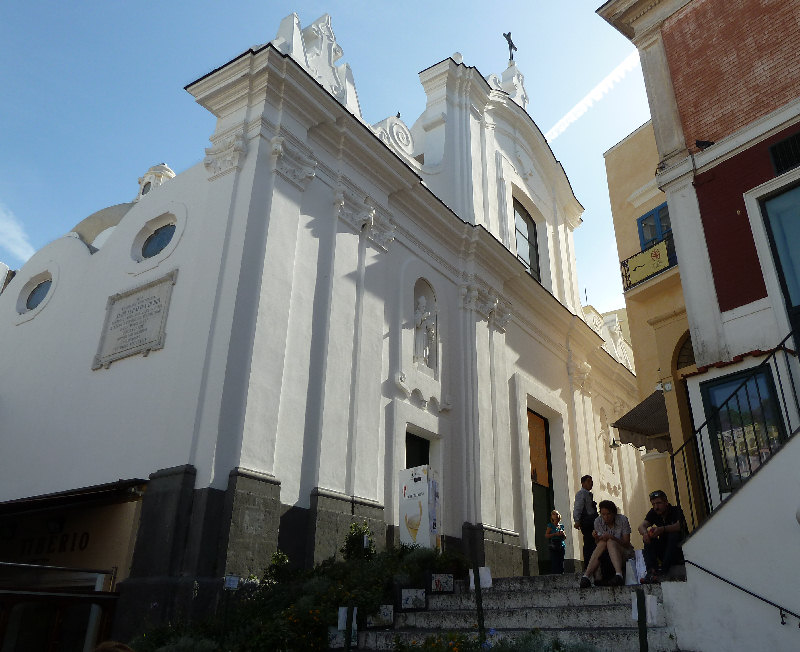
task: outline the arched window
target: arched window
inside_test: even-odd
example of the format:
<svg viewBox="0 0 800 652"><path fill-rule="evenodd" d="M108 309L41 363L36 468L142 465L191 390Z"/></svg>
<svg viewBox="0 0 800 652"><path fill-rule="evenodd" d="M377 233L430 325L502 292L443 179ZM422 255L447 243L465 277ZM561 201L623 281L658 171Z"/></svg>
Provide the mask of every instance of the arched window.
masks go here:
<svg viewBox="0 0 800 652"><path fill-rule="evenodd" d="M537 237L536 227L535 223L528 212L519 202L515 200L514 205L515 227L516 238L517 258L524 264L529 274L540 282L540 276Z"/></svg>

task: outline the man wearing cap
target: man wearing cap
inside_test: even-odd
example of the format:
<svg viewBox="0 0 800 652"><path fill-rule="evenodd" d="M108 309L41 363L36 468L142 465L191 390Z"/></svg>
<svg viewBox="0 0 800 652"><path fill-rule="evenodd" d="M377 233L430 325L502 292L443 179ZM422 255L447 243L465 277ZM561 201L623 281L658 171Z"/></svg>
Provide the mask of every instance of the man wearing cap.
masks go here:
<svg viewBox="0 0 800 652"><path fill-rule="evenodd" d="M647 575L641 579L641 583L657 583L667 574L671 565L679 561L682 557L682 552L680 546L685 525L685 520L681 509L670 504L665 491L657 490L649 494L652 507L638 528L638 532L642 535L644 546L643 554L647 569Z"/></svg>
<svg viewBox="0 0 800 652"><path fill-rule="evenodd" d="M573 512L573 519L574 527L581 530L583 538L583 554L584 564L587 565L594 551L596 544L592 534L594 527L594 522L598 515L597 506L592 494L593 480L590 475L585 475L581 477L581 488L576 494Z"/></svg>

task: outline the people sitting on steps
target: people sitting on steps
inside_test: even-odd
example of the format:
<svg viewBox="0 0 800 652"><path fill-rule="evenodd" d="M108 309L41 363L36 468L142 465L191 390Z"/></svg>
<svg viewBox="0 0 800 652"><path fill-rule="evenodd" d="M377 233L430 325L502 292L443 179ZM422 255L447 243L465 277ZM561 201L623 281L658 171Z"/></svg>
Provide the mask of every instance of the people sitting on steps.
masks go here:
<svg viewBox="0 0 800 652"><path fill-rule="evenodd" d="M631 528L627 517L619 513L616 504L610 500L604 500L599 503L599 515L595 520L592 534L596 545L583 575L580 579L580 588L588 588L592 585L591 578L599 571L600 577L596 579L595 585L604 584L615 586L621 586L625 584L624 576L626 560L634 556L634 552L630 542Z"/></svg>
<svg viewBox="0 0 800 652"><path fill-rule="evenodd" d="M683 559L681 544L685 528L685 520L682 511L679 507L671 505L665 492L657 489L649 494L652 509L648 512L643 521L638 527L638 531L642 536L644 546L643 555L647 571L646 575L639 581L644 584L660 582L668 573L671 566L676 563L680 563Z"/></svg>

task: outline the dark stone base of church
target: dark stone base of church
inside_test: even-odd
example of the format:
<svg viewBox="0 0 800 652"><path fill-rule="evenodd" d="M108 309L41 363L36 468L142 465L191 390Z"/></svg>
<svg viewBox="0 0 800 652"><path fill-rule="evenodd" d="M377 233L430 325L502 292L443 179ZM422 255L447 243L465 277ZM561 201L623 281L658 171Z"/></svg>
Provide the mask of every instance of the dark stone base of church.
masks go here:
<svg viewBox="0 0 800 652"><path fill-rule="evenodd" d="M309 514L309 546L307 552L307 566L310 567L336 555L343 544L353 522L361 523L366 521L373 534L377 550L386 548L386 525L384 519L384 508L380 503L319 488L312 490Z"/></svg>
<svg viewBox="0 0 800 652"><path fill-rule="evenodd" d="M583 571L585 565L584 565L583 561L574 559L564 559L564 570L565 574L570 573L578 573Z"/></svg>
<svg viewBox="0 0 800 652"><path fill-rule="evenodd" d="M189 465L156 471L151 477L144 497L130 576L117 586L120 596L115 615L113 634L117 639L126 640L148 628L166 622L187 621L213 613L221 602L224 574L261 576L278 544L278 531L281 514L279 482L271 476L237 468L231 471L227 489L194 489L196 470Z"/></svg>
<svg viewBox="0 0 800 652"><path fill-rule="evenodd" d="M505 577L525 575L539 575L537 551L522 548L518 534L481 524L473 524L465 522L462 527L462 550L471 562L477 558L479 566L489 566L493 577Z"/></svg>
<svg viewBox="0 0 800 652"><path fill-rule="evenodd" d="M288 554L294 567L310 567L338 554L353 522L368 522L378 550L398 544L398 528L384 522L384 506L376 502L320 488L313 489L308 509L280 503L280 481L271 476L237 467L230 474L227 489L194 489L196 470L190 465L161 470L151 475L142 503L140 523L129 577L117 586L120 596L112 635L125 641L147 629L166 622L190 621L218 611L223 599L223 576L261 576L278 548ZM462 537L443 536L443 549L462 551L471 562L490 567L493 577L539 574L537 552L522 548L517 534L480 524L463 523ZM576 564L567 559L567 568L570 572Z"/></svg>

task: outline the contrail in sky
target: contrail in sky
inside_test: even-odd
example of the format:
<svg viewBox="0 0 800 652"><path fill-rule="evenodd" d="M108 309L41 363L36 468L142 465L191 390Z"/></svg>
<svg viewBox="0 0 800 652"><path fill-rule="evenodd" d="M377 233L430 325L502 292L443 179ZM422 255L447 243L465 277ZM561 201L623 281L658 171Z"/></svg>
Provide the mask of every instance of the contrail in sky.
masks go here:
<svg viewBox="0 0 800 652"><path fill-rule="evenodd" d="M582 99L546 133L545 137L548 142L552 142L572 124L585 114L594 103L601 100L608 92L632 70L639 65L639 56L638 51L634 51Z"/></svg>
<svg viewBox="0 0 800 652"><path fill-rule="evenodd" d="M0 250L6 251L21 262L27 261L36 251L29 241L22 225L13 213L0 202Z"/></svg>

